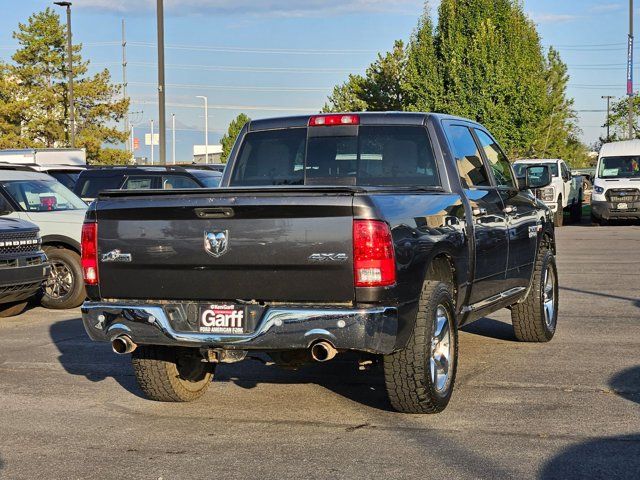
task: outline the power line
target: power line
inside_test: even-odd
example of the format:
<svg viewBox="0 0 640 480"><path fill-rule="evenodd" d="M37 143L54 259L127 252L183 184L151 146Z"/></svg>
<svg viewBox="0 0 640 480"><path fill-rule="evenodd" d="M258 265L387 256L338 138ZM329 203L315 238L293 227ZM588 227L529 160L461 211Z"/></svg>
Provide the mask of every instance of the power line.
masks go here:
<svg viewBox="0 0 640 480"><path fill-rule="evenodd" d="M288 87L266 86L249 86L217 85L193 84L188 84L174 83L172 84L167 84L167 87L186 89L195 89L199 90L203 89L222 90L269 92L283 92L287 93L294 92L300 93L315 92L328 92L333 87ZM154 87L156 84L149 82L128 82L128 85L132 85L150 87Z"/></svg>
<svg viewBox="0 0 640 480"><path fill-rule="evenodd" d="M344 49L303 49L281 48L267 48L216 46L168 44L165 48L170 49L198 51L218 52L239 53L279 54L292 55L339 55L362 54L375 54L379 52L372 50ZM155 48L156 44L149 42L130 42L130 46Z"/></svg>
<svg viewBox="0 0 640 480"><path fill-rule="evenodd" d="M166 66L170 68L191 70L192 69L210 71L254 72L257 73L302 73L306 74L329 73L350 73L359 69L351 69L345 68L339 69L335 68L291 67L267 67L245 66L236 66L226 65L222 66L214 65L188 64L167 64ZM157 65L153 62L128 62L128 66L145 67L154 67Z"/></svg>
<svg viewBox="0 0 640 480"><path fill-rule="evenodd" d="M291 112L300 112L311 113L319 111L320 107L289 107L269 106L247 105L209 105L208 108L211 109L246 111L268 111ZM198 104L176 103L167 103L167 105L176 108L196 108L201 109L202 105ZM136 100L132 100L132 104L149 105L157 105L157 101Z"/></svg>

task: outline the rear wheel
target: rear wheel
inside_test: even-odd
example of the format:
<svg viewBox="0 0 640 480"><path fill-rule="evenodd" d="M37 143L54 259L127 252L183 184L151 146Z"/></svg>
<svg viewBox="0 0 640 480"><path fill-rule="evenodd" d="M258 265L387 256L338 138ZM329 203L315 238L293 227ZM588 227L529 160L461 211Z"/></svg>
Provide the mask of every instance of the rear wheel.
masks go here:
<svg viewBox="0 0 640 480"><path fill-rule="evenodd" d="M554 223L555 227L561 227L563 226L563 222L564 212L562 204L562 197L558 197L557 207L556 212L554 218Z"/></svg>
<svg viewBox="0 0 640 480"><path fill-rule="evenodd" d="M525 342L549 342L553 337L556 330L559 303L558 288L558 278L555 257L551 251L545 245L541 246L536 259L533 283L527 296L523 302L512 306L511 315L515 335L518 340Z"/></svg>
<svg viewBox="0 0 640 480"><path fill-rule="evenodd" d="M67 249L50 246L46 246L44 249L51 267L51 273L44 283L41 301L42 306L52 309L68 309L77 307L84 301L86 294L83 282L82 272L80 262L80 256L75 252Z"/></svg>
<svg viewBox="0 0 640 480"><path fill-rule="evenodd" d="M18 315L23 312L26 307L28 303L27 301L22 301L18 302L14 302L5 304L0 304L0 318L4 318L13 316Z"/></svg>
<svg viewBox="0 0 640 480"><path fill-rule="evenodd" d="M406 413L438 413L445 409L451 397L454 385L457 367L458 341L452 292L451 287L447 284L435 281L425 281L419 303L417 316L413 331L407 345L400 351L384 356L384 368L386 388L392 405L396 410Z"/></svg>
<svg viewBox="0 0 640 480"><path fill-rule="evenodd" d="M139 346L132 354L132 364L137 382L147 398L151 400L166 402L187 402L195 400L202 396L208 388L213 376L212 364L203 362L198 350L187 348L175 348L160 346Z"/></svg>

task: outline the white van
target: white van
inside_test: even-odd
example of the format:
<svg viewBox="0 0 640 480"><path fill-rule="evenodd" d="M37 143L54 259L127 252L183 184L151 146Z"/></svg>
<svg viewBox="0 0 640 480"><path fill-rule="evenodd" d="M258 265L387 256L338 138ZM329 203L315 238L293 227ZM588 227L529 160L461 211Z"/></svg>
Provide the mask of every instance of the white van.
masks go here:
<svg viewBox="0 0 640 480"><path fill-rule="evenodd" d="M593 223L601 225L617 219L640 220L640 140L632 140L604 144L600 152L594 182L591 204L591 218Z"/></svg>

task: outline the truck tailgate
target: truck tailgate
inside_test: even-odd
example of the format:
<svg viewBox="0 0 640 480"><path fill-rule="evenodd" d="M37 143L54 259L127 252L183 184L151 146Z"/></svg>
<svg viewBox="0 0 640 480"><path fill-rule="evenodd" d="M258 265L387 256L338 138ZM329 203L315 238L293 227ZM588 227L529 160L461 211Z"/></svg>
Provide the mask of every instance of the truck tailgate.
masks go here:
<svg viewBox="0 0 640 480"><path fill-rule="evenodd" d="M100 293L103 298L173 300L252 300L278 302L351 302L354 298L352 243L353 192L328 194L305 187L305 193L249 192L169 193L125 196L117 195L101 197L97 204Z"/></svg>

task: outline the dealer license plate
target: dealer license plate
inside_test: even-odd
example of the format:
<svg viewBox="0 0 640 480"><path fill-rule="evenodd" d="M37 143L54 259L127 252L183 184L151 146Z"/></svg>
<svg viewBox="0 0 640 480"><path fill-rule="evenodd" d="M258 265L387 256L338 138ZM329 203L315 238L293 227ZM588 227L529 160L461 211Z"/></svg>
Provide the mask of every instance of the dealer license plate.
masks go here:
<svg viewBox="0 0 640 480"><path fill-rule="evenodd" d="M219 303L217 304L209 304L201 305L199 315L198 331L201 333L226 334L242 334L245 332L246 316L246 307L232 304Z"/></svg>
<svg viewBox="0 0 640 480"><path fill-rule="evenodd" d="M619 203L617 206L618 209L620 210L624 210L628 209L628 204L626 203Z"/></svg>

